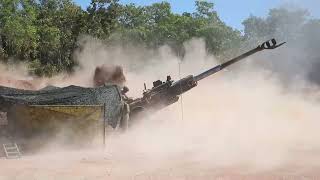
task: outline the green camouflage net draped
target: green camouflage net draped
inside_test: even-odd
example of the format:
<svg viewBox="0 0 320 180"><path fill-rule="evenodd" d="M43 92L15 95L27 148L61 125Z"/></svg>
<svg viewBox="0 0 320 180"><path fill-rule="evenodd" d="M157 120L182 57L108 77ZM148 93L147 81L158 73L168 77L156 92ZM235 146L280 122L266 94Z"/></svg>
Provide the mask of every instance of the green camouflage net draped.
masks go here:
<svg viewBox="0 0 320 180"><path fill-rule="evenodd" d="M105 115L105 121L114 128L116 127L122 115L123 106L124 104L121 97L119 89L117 86L104 86L96 88L87 88L76 86L70 86L62 88L54 87L49 87L36 91L24 90L0 86L0 110L5 110L13 105L105 105L106 110Z"/></svg>

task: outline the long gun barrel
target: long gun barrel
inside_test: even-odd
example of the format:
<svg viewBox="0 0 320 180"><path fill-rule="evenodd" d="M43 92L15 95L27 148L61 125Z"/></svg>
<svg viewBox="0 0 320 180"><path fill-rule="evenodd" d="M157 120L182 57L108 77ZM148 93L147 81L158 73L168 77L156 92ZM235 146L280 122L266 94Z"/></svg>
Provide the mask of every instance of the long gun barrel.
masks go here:
<svg viewBox="0 0 320 180"><path fill-rule="evenodd" d="M178 101L180 95L188 91L197 85L198 81L199 81L222 70L227 67L239 61L260 51L267 49L274 49L282 46L285 42L278 44L274 38L270 40L263 43L257 47L243 54L224 63L214 67L196 76L190 75L175 82L172 81L170 76L167 76L167 79L164 83L160 80L153 82L153 88L147 90L145 85L145 89L143 93L143 97L136 99L129 103L130 109L131 110L130 115L133 119L139 114L143 111L148 110L155 110L160 109L174 103Z"/></svg>
<svg viewBox="0 0 320 180"><path fill-rule="evenodd" d="M224 63L214 67L194 77L195 81L199 81L211 75L216 73L233 64L241 60L258 52L267 49L274 49L286 43L284 42L278 45L275 39L271 39L271 40L265 42L254 49L251 50L239 56Z"/></svg>

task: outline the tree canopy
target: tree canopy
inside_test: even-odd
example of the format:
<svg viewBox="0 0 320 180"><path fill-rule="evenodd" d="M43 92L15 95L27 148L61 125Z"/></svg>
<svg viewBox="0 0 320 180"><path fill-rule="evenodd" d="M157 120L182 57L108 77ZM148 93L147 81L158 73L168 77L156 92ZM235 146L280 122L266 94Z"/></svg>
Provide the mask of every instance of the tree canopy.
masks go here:
<svg viewBox="0 0 320 180"><path fill-rule="evenodd" d="M0 58L2 62L21 61L30 65L30 73L40 76L51 76L62 71L71 71L77 65L73 57L73 53L78 47L77 41L80 36L87 35L100 39L108 43L118 42L123 45L138 44L147 48L155 48L168 44L179 55L183 55L183 43L193 38L203 38L208 52L217 55L223 55L227 50L239 47L240 43L269 38L274 35L285 40L302 38L312 31L319 32L320 26L320 20L308 18L308 12L304 10L290 10L283 8L271 9L268 16L264 18L253 16L248 17L243 23L244 29L243 33L226 25L219 17L218 12L215 11L214 4L206 1L195 1L195 12L186 12L179 14L173 12L168 2L155 3L148 6L140 6L133 4L122 4L117 0L92 0L89 6L85 10L71 0L0 0ZM319 45L320 38L313 38L311 43Z"/></svg>

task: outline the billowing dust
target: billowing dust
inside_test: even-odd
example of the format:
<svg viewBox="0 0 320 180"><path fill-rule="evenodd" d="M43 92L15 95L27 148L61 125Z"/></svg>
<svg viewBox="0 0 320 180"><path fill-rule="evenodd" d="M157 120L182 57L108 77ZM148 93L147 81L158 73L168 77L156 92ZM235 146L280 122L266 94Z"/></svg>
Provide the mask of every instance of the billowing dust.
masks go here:
<svg viewBox="0 0 320 180"><path fill-rule="evenodd" d="M65 151L63 147L50 148L40 154L33 156L26 156L18 160L0 160L0 180L5 179L304 179L314 179L320 175L317 171L320 167L320 140L319 123L320 109L317 88L312 86L308 82L300 81L295 85L305 87L292 90L283 87L277 76L270 71L251 65L251 61L260 61L258 54L226 71L221 72L209 78L199 82L197 87L183 95L181 101L146 118L136 126L124 133L108 129L105 149L97 146L71 151ZM147 50L139 47L134 48L106 47L100 42L87 39L83 42L84 49L76 54L82 68L73 75L69 82L58 82L54 78L47 81L57 85L75 84L80 85L88 85L96 66L103 64L122 66L127 79L126 85L130 88L129 95L135 97L141 96L144 81L151 88L152 81L159 79L165 80L166 76L171 74L174 80L189 74L196 74L218 63L214 57L206 53L204 44L202 40L193 40L185 44L187 54L182 61L174 55L168 47L163 47L157 50ZM299 89L309 89L304 91Z"/></svg>
<svg viewBox="0 0 320 180"><path fill-rule="evenodd" d="M39 83L35 81L34 78L30 77L28 74L27 67L23 64L12 64L8 65L0 64L0 73L1 71L0 80L0 85L4 86L20 88L21 89L32 89L30 90L36 89L36 84Z"/></svg>

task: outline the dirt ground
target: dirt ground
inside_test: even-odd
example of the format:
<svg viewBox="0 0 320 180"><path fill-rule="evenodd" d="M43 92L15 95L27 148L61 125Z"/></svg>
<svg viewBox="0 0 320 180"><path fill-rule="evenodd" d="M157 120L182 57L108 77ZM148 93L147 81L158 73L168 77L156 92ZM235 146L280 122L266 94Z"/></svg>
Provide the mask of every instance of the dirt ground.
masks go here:
<svg viewBox="0 0 320 180"><path fill-rule="evenodd" d="M299 152L287 152L294 154L295 158L281 162L275 160L274 154L270 150L270 154L265 156L265 160L259 159L259 163L248 161L256 158L254 154L244 159L239 160L239 157L233 157L236 161L226 162L228 158L219 158L223 153L210 156L205 150L197 149L194 143L192 148L186 146L191 146L189 142L185 147L177 138L171 138L174 143L178 144L176 150L174 145L158 139L154 130L152 135L150 132L142 131L146 133L139 134L135 132L130 132L124 135L108 135L105 148L101 145L100 136L95 146L78 149L71 149L67 150L59 145L53 144L32 155L23 155L21 159L10 159L0 158L0 180L104 180L108 179L113 180L158 180L162 179L187 180L199 179L204 180L210 179L215 180L254 180L258 179L267 180L311 180L320 179L319 168L320 152L306 150ZM150 134L151 142L146 139L146 134ZM233 156L226 148L227 155L231 157ZM169 141L168 139L161 137L164 140ZM241 155L246 156L242 151ZM210 150L212 154L216 152ZM266 161L270 158L270 162Z"/></svg>
<svg viewBox="0 0 320 180"><path fill-rule="evenodd" d="M306 167L299 161L297 167L293 164L271 169L258 170L246 165L223 165L210 164L192 159L188 153L172 156L172 155L157 157L152 157L146 154L140 153L131 153L129 149L125 150L125 149L114 151L116 149L100 148L93 150L87 150L53 151L31 156L24 156L20 159L0 159L0 180L62 180L80 180L97 179L99 180L112 179L152 180L157 179L175 179L179 180L188 179L188 180L195 179L240 180L268 179L285 180L309 180L320 179L320 174L319 172L320 166L316 165L312 166L309 163ZM123 152L128 150L128 154Z"/></svg>

